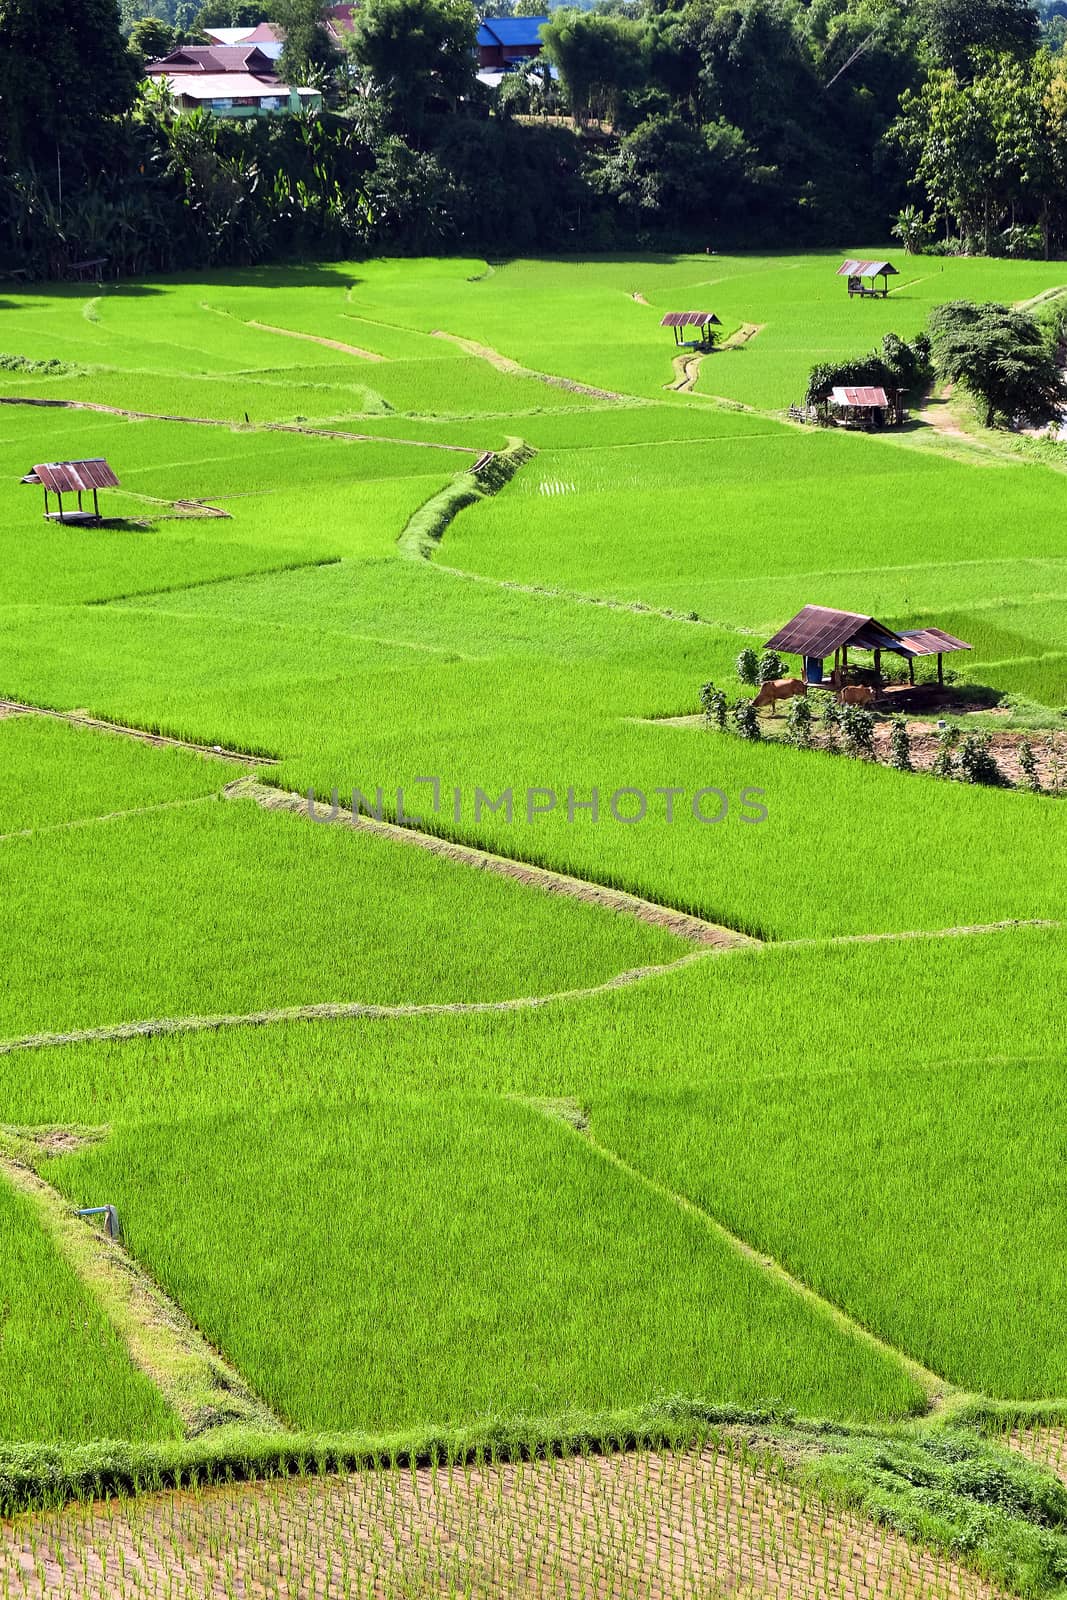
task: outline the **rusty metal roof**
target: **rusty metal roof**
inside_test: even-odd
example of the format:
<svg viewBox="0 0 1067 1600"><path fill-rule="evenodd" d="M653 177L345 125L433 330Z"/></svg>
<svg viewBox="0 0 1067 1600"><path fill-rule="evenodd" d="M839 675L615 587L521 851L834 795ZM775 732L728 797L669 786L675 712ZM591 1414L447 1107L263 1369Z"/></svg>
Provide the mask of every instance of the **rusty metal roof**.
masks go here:
<svg viewBox="0 0 1067 1600"><path fill-rule="evenodd" d="M883 388L871 386L847 386L843 387L834 387L831 392L831 398L834 404L858 407L888 407L889 401Z"/></svg>
<svg viewBox="0 0 1067 1600"><path fill-rule="evenodd" d="M971 645L948 634L936 627L929 627L924 629L902 631L899 636L908 654L916 656L946 653L954 651L972 649Z"/></svg>
<svg viewBox="0 0 1067 1600"><path fill-rule="evenodd" d="M838 269L836 275L850 277L873 277L885 275L899 275L898 270L889 261L876 261L857 259L846 259Z"/></svg>
<svg viewBox="0 0 1067 1600"><path fill-rule="evenodd" d="M151 76L194 73L227 73L248 72L258 75L273 73L276 61L257 44L247 41L236 45L183 46L165 56L146 64L145 73Z"/></svg>
<svg viewBox="0 0 1067 1600"><path fill-rule="evenodd" d="M119 486L119 481L104 457L84 460L57 463L37 464L21 481L26 483L43 485L47 490L60 494Z"/></svg>
<svg viewBox="0 0 1067 1600"><path fill-rule="evenodd" d="M765 648L785 650L790 653L820 658L825 658L844 645L851 644L867 649L893 649L899 646L898 636L870 616L808 604L768 641Z"/></svg>
<svg viewBox="0 0 1067 1600"><path fill-rule="evenodd" d="M721 325L720 321L714 313L703 311L685 311L681 312L668 312L662 317L660 327L681 327L690 326L703 327L709 325Z"/></svg>

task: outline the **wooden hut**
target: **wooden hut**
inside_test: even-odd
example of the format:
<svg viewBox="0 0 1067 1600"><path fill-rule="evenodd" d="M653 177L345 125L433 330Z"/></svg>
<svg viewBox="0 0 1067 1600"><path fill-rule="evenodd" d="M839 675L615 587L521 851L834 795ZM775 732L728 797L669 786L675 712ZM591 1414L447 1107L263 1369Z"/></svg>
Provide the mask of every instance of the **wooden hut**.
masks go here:
<svg viewBox="0 0 1067 1600"><path fill-rule="evenodd" d="M845 260L837 270L837 276L847 277L849 298L856 297L886 298L889 292L888 277L899 275L897 270L889 261L878 261L849 258Z"/></svg>
<svg viewBox="0 0 1067 1600"><path fill-rule="evenodd" d="M721 325L720 320L713 313L705 311L667 312L661 320L660 327L672 327L676 345L685 348L692 346L710 350L714 345L716 336L713 330ZM689 328L694 329L698 335L697 339L687 339L684 331Z"/></svg>
<svg viewBox="0 0 1067 1600"><path fill-rule="evenodd" d="M972 647L935 627L896 633L870 616L808 604L768 641L765 648L800 656L803 661L803 678L806 685L823 685L825 662L832 655L834 663L829 683L835 687L843 686L848 668L848 654L850 647L872 653L875 681L881 684L881 654L886 650L908 660L910 684L914 684L914 661L916 657L937 654L938 685L943 683L943 654Z"/></svg>
<svg viewBox="0 0 1067 1600"><path fill-rule="evenodd" d="M765 648L801 656L803 663L803 679L806 684L818 686L824 682L824 662L832 655L834 662L830 683L841 684L847 669L849 647L873 651L879 656L882 649L893 649L898 642L897 635L870 616L808 604L769 640Z"/></svg>
<svg viewBox="0 0 1067 1600"><path fill-rule="evenodd" d="M833 386L827 399L827 407L835 421L846 427L859 428L869 431L883 427L900 424L904 419L904 391L897 389L887 392L882 386L862 385Z"/></svg>
<svg viewBox="0 0 1067 1600"><path fill-rule="evenodd" d="M98 498L98 489L119 486L119 480L104 458L35 465L22 479L21 483L42 486L44 490L44 515L47 520L63 523L99 523L101 519ZM76 508L64 508L63 495L76 496ZM92 493L92 511L83 506L83 495ZM56 495L58 510L50 509L49 493Z"/></svg>

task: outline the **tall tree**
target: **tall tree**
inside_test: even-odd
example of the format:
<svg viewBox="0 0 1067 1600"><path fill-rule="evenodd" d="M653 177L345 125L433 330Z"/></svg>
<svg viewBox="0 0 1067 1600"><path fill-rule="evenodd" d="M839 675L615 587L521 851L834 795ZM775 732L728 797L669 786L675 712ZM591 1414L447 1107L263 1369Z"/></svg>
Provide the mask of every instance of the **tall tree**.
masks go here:
<svg viewBox="0 0 1067 1600"><path fill-rule="evenodd" d="M349 45L354 60L369 75L376 90L386 104L394 125L408 131L420 130L428 107L436 101L453 110L461 99L475 91L475 15L470 0L366 0L357 17Z"/></svg>
<svg viewBox="0 0 1067 1600"><path fill-rule="evenodd" d="M542 30L545 54L560 73L576 120L582 121L592 116L612 121L621 93L639 87L646 78L646 38L644 26L624 16L564 8L556 10Z"/></svg>
<svg viewBox="0 0 1067 1600"><path fill-rule="evenodd" d="M139 71L122 35L115 0L0 0L0 145L10 166L29 164L55 169L58 159L91 166L96 156L96 138L105 120L130 108L134 100Z"/></svg>
<svg viewBox="0 0 1067 1600"><path fill-rule="evenodd" d="M302 85L328 74L338 63L338 53L325 27L325 0L272 0L272 18L284 35L284 46L279 65L283 78L292 85Z"/></svg>
<svg viewBox="0 0 1067 1600"><path fill-rule="evenodd" d="M922 0L921 21L927 47L936 65L967 75L971 74L975 51L1008 52L1026 57L1033 54L1040 41L1040 26L1037 11L1029 0Z"/></svg>
<svg viewBox="0 0 1067 1600"><path fill-rule="evenodd" d="M175 48L176 32L172 25L156 16L149 15L140 19L134 24L130 34L130 47L142 61L147 62L160 59Z"/></svg>
<svg viewBox="0 0 1067 1600"><path fill-rule="evenodd" d="M935 372L944 379L963 383L980 405L986 426L1019 420L1040 426L1059 417L1067 403L1067 385L1059 368L1057 356L1032 317L1002 304L959 301L939 306L932 311L929 323Z"/></svg>

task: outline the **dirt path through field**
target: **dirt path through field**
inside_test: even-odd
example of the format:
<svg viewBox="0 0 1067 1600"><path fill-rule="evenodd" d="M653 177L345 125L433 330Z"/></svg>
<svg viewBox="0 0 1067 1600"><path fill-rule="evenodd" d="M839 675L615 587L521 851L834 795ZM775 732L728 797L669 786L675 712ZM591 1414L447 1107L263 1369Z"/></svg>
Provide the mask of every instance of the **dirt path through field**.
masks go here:
<svg viewBox="0 0 1067 1600"><path fill-rule="evenodd" d="M599 388L574 380L530 369L490 347L443 330L433 330L432 336L452 343L469 355L486 361L497 370L510 376L531 379L573 393L585 395L606 400L623 402L633 398L624 394Z"/></svg>
<svg viewBox="0 0 1067 1600"><path fill-rule="evenodd" d="M265 1596L320 1600L345 1596L464 1596L469 1600L562 1600L594 1595L604 1600L900 1600L997 1600L1003 1592L965 1568L851 1512L839 1512L789 1479L768 1447L747 1450L745 1437L725 1434L700 1449L601 1456L587 1454L512 1464L388 1470L108 1501L20 1517L5 1524L0 1571L9 1600L246 1600Z"/></svg>
<svg viewBox="0 0 1067 1600"><path fill-rule="evenodd" d="M382 362L387 359L381 354L337 340L300 331L287 329L254 320L250 320L245 324L253 329L309 342L370 362Z"/></svg>
<svg viewBox="0 0 1067 1600"><path fill-rule="evenodd" d="M675 375L675 381L664 386L669 392L686 393L693 391L698 380L702 363L704 359L703 353L690 353L676 356L672 360L672 365Z"/></svg>
<svg viewBox="0 0 1067 1600"><path fill-rule="evenodd" d="M828 936L824 938L810 938L776 941L773 948L809 948L864 943L895 942L924 939L940 939L986 935L1025 929L1057 930L1067 927L1067 923L1050 919L1010 919L987 924L964 925L928 930L908 930L900 932L873 932Z"/></svg>
<svg viewBox="0 0 1067 1600"><path fill-rule="evenodd" d="M765 329L765 324L742 323L739 328L715 348L719 352L735 350L743 347Z"/></svg>
<svg viewBox="0 0 1067 1600"><path fill-rule="evenodd" d="M29 1199L45 1233L72 1270L98 1302L137 1367L157 1386L188 1437L200 1436L211 1428L238 1423L247 1428L279 1434L285 1426L251 1393L240 1374L211 1347L178 1306L166 1296L119 1243L75 1214L73 1207L35 1171L36 1162L53 1152L4 1130L0 1135L0 1177Z"/></svg>

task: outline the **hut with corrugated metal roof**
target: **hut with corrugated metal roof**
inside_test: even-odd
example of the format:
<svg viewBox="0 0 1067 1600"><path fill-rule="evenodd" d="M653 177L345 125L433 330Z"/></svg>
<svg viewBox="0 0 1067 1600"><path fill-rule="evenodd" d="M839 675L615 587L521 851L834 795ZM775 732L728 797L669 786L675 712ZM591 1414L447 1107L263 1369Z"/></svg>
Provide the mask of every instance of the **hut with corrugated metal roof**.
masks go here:
<svg viewBox="0 0 1067 1600"><path fill-rule="evenodd" d="M675 344L683 348L694 347L708 349L713 347L716 339L715 328L721 326L720 319L713 313L706 311L674 311L666 313L662 318L659 326L673 328ZM685 330L692 328L697 332L698 338L694 340L685 338Z"/></svg>
<svg viewBox="0 0 1067 1600"><path fill-rule="evenodd" d="M22 478L21 483L42 486L44 490L44 515L47 520L63 523L100 523L98 492L101 488L119 487L119 480L105 458L92 458L84 460L37 464ZM76 496L76 508L64 508L63 495ZM92 492L92 511L83 506L83 495ZM49 498L50 492L56 496L58 510L51 510Z"/></svg>
<svg viewBox="0 0 1067 1600"><path fill-rule="evenodd" d="M832 387L825 405L834 420L844 426L870 430L900 422L903 417L903 392L897 389L888 394L884 387L871 385L844 385Z"/></svg>
<svg viewBox="0 0 1067 1600"><path fill-rule="evenodd" d="M934 627L897 633L869 615L807 604L767 642L764 648L801 656L803 663L803 680L808 685L822 685L825 678L825 661L833 656L833 667L829 682L833 687L843 687L849 666L848 653L850 648L872 653L875 683L881 684L881 655L884 650L899 655L908 660L910 684L914 684L914 661L917 657L937 654L937 684L943 684L943 654L972 648L969 644Z"/></svg>
<svg viewBox="0 0 1067 1600"><path fill-rule="evenodd" d="M886 298L889 292L888 277L899 275L898 271L890 261L848 258L837 269L837 276L848 278L848 297Z"/></svg>

